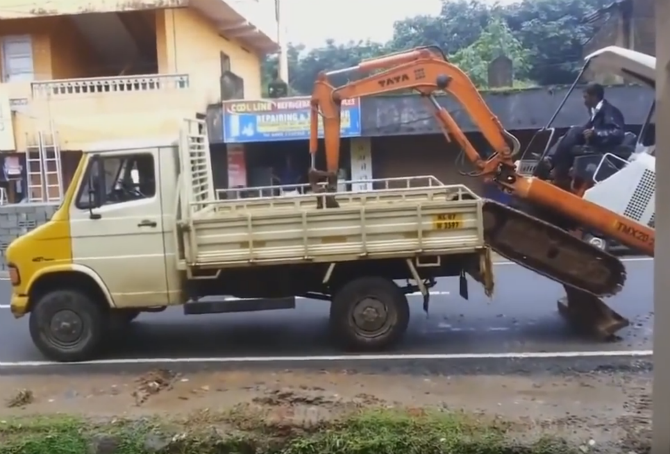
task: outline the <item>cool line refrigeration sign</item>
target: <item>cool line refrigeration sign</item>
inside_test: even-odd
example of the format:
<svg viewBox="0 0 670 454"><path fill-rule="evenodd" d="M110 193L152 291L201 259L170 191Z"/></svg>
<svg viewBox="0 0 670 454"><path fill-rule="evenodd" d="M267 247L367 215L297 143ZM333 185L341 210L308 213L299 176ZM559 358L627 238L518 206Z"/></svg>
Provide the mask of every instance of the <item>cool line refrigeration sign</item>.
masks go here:
<svg viewBox="0 0 670 454"><path fill-rule="evenodd" d="M262 142L305 139L309 138L310 118L310 104L309 97L295 97L272 100L240 101L223 101L223 137L225 143L239 143ZM343 100L341 112L341 137L361 137L361 112L359 99ZM320 137L322 137L322 123L320 118Z"/></svg>

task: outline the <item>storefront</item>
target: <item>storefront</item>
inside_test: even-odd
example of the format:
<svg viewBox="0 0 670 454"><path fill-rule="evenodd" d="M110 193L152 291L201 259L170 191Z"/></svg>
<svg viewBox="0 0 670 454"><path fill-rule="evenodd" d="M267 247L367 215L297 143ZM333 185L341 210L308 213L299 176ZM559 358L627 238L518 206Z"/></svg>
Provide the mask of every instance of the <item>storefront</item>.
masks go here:
<svg viewBox="0 0 670 454"><path fill-rule="evenodd" d="M374 178L387 178L409 176L434 176L445 184L464 184L478 194L491 198L498 199L502 196L496 188L486 187L481 178L465 175L475 169L463 155L455 141L447 142L442 134L432 134L430 135L376 137L372 139L373 171ZM485 155L493 150L480 133L470 133L466 135L478 151ZM523 150L533 136L534 131L512 131L521 141Z"/></svg>
<svg viewBox="0 0 670 454"><path fill-rule="evenodd" d="M215 181L220 194L224 193L223 188L247 188L245 195L251 196L260 194L259 187L275 185L300 184L307 183L307 174L311 164L311 157L309 151L309 136L310 106L308 96L270 100L246 101L228 101L223 103L222 116L224 146L212 146L212 158L215 168ZM352 143L360 150L361 119L360 102L356 99L348 102L342 106L342 142L340 152L340 177L348 180L352 176L351 155ZM322 140L316 158L316 167L322 169L326 167ZM361 171L355 171L356 176L361 176ZM221 153L225 153L226 159L221 159ZM221 170L225 166L225 175Z"/></svg>

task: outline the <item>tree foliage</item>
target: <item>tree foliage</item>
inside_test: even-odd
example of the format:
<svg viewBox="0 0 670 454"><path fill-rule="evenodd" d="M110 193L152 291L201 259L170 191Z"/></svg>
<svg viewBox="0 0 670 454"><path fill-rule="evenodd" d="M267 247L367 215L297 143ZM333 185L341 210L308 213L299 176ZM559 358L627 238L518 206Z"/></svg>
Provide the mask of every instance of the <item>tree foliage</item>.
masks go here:
<svg viewBox="0 0 670 454"><path fill-rule="evenodd" d="M503 11L505 19L524 47L529 50L532 64L529 68L528 77L542 85L553 84L566 84L572 81L582 63L583 46L593 35L595 31L592 25L585 23L584 19L588 14L609 4L612 0L523 0L522 2L508 6Z"/></svg>
<svg viewBox="0 0 670 454"><path fill-rule="evenodd" d="M476 41L455 53L451 59L453 63L465 70L473 81L480 87L485 87L488 82L488 67L490 62L502 55L510 59L516 73L527 74L529 67L529 52L514 35L502 17L496 17L491 20L482 31Z"/></svg>
<svg viewBox="0 0 670 454"><path fill-rule="evenodd" d="M293 94L309 94L318 73L323 70L334 70L356 65L362 60L388 53L420 46L437 45L442 49L481 86L486 86L488 63L502 53L513 61L516 79L541 85L568 84L575 78L581 63L584 45L595 32L594 27L583 20L585 16L611 2L611 0L525 0L509 5L489 4L479 0L443 0L439 16L417 16L395 22L392 40L386 43L363 41L340 43L328 39L322 47L308 50L300 45L290 45L288 50L290 85ZM265 64L266 74L277 65L277 57L269 57Z"/></svg>

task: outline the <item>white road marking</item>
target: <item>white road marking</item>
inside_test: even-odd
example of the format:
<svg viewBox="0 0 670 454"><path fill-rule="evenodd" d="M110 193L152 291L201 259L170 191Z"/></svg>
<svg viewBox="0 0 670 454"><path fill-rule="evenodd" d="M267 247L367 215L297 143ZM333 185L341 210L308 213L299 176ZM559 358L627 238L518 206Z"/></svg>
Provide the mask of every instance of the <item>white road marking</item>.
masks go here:
<svg viewBox="0 0 670 454"><path fill-rule="evenodd" d="M400 354L378 355L365 355L309 356L243 357L175 358L108 359L76 363L61 363L42 361L0 362L0 368L32 367L34 368L57 365L71 367L90 365L121 365L144 364L187 363L252 363L275 362L307 362L326 361L330 362L341 361L384 361L407 360L463 360L486 359L552 359L571 358L582 359L606 357L613 358L644 358L653 356L653 350L623 350L621 351L594 351L576 352L572 351L560 352L535 352L464 354Z"/></svg>
<svg viewBox="0 0 670 454"><path fill-rule="evenodd" d="M425 332L434 334L438 333L453 332L488 332L486 331L499 332L509 331L513 329L509 327L484 327L480 328L470 327L455 327L447 323L440 323L437 325L437 329L431 329Z"/></svg>

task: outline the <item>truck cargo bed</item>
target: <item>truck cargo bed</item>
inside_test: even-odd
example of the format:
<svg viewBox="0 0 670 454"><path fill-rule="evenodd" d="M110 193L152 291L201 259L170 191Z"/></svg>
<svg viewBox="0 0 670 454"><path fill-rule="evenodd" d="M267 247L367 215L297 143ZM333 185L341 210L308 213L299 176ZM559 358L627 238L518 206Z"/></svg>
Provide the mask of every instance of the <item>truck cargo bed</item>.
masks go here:
<svg viewBox="0 0 670 454"><path fill-rule="evenodd" d="M190 211L190 216L181 223L184 234L184 256L188 266L205 269L248 265L311 262L334 262L361 259L440 255L468 252L484 247L482 216L482 200L464 185L444 185L432 177L412 177L395 179L373 180L368 183L383 188L357 192L345 191L333 193L340 206L336 208L317 208L317 194L301 194L307 187L299 187L296 194L248 198L231 198L196 204L199 209ZM225 197L234 195L232 190L219 195ZM279 192L288 192L286 187L278 187Z"/></svg>

